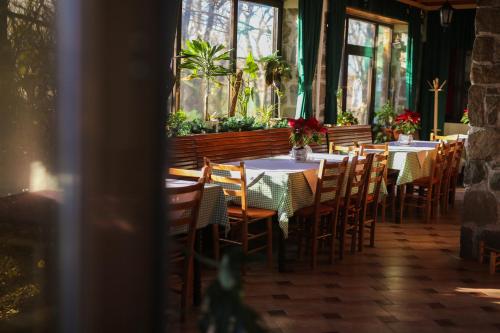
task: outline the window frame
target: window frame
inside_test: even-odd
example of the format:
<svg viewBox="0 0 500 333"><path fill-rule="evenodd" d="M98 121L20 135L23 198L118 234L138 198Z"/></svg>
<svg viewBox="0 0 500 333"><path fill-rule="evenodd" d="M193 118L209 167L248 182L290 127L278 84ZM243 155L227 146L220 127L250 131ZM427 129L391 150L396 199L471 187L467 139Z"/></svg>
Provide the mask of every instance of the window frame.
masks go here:
<svg viewBox="0 0 500 333"><path fill-rule="evenodd" d="M349 55L367 56L367 51L371 51L371 56L368 57L371 59L371 74L370 91L368 107L368 120L369 124L373 124L374 114L374 102L376 83L377 50L378 44L379 26L383 26L391 29L391 52L389 60L390 65L392 62L392 44L394 41L394 24L390 24L351 14L347 14L345 21L344 48L342 57L341 72L342 105L342 112L346 112L347 100L347 74L348 68L347 64ZM375 25L374 47L361 46L348 43L349 25L349 20L351 19L366 22ZM387 83L387 88L390 93L390 78ZM388 74L391 79L391 66L389 66Z"/></svg>
<svg viewBox="0 0 500 333"><path fill-rule="evenodd" d="M226 46L231 50L231 70L234 75L237 70L237 38L238 16L238 5L240 1L251 2L257 4L265 5L277 8L277 19L275 23L276 27L275 46L279 54L281 54L282 42L282 32L283 6L283 0L231 0L231 25L229 33L230 41L230 45ZM172 102L172 110L178 111L180 109L180 105L181 95L180 97L181 76L178 58L175 58L173 66L175 70L175 84ZM182 46L182 41L180 37L182 34L182 12L183 0L181 0L178 10L178 20L176 36L175 54L178 55L180 53ZM271 87L273 93L272 96L272 103L276 104L276 98L273 87ZM229 112L230 102L228 100L228 109L225 111ZM229 93L227 98L231 99L231 94Z"/></svg>

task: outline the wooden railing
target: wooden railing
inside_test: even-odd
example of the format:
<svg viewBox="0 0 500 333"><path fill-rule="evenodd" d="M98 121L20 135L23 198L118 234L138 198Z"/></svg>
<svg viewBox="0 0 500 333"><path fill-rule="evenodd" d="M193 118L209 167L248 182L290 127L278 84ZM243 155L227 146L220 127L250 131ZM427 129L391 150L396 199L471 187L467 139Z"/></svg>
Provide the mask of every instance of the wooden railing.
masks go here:
<svg viewBox="0 0 500 333"><path fill-rule="evenodd" d="M204 156L215 162L221 163L244 159L251 159L288 154L291 148L289 138L290 130L286 128L275 129L239 132L232 132L205 134L194 135L169 139L169 166L191 169L202 168ZM358 126L334 127L328 128L328 134L320 145L310 145L315 152L328 152L328 142L333 141L337 144L350 145L356 141L360 143L372 143L371 129L370 125L356 125Z"/></svg>

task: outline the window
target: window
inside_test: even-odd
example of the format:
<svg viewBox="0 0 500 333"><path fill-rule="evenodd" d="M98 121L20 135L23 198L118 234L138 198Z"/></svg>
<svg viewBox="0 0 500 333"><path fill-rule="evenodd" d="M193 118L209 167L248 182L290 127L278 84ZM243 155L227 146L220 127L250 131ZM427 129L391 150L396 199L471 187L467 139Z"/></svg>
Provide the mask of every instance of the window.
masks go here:
<svg viewBox="0 0 500 333"><path fill-rule="evenodd" d="M407 33L407 25L401 24L392 26L353 17L348 17L347 21L346 42L345 52L343 60L341 85L343 89L342 110L352 112L361 124L369 124L375 111L379 109L390 100L397 110L404 107L406 101L405 92L406 47Z"/></svg>
<svg viewBox="0 0 500 333"><path fill-rule="evenodd" d="M229 47L231 43L230 27L232 6L232 0L184 0L182 4L181 31L181 46L185 45L186 40L200 38L214 44L222 44ZM180 108L187 112L201 114L203 107L203 88L201 80L192 80L188 81L182 81L179 86L180 90ZM228 108L229 89L211 89L211 94L209 97L209 102L212 111L223 110ZM227 87L227 80L221 79L221 84ZM181 71L180 76L185 77L188 73Z"/></svg>
<svg viewBox="0 0 500 333"><path fill-rule="evenodd" d="M256 60L269 55L278 50L278 44L280 32L280 18L281 0L256 0L252 1L234 0L183 0L180 30L181 39L178 43L179 49L185 45L186 40L200 38L214 44L221 44L236 51L232 53L232 60L235 65L235 69L242 69L245 65L245 60L250 52ZM178 107L193 115L201 116L203 108L203 88L201 80L182 81L178 82ZM248 106L249 115L253 115L257 108L274 103L274 93L265 83L265 79L261 70L257 78L253 83L255 93ZM227 116L229 105L229 82L227 78L220 78L221 88L212 90L209 100L211 113L215 112L221 116ZM187 73L181 72L179 77L184 77ZM233 4L237 4L237 9L233 10Z"/></svg>

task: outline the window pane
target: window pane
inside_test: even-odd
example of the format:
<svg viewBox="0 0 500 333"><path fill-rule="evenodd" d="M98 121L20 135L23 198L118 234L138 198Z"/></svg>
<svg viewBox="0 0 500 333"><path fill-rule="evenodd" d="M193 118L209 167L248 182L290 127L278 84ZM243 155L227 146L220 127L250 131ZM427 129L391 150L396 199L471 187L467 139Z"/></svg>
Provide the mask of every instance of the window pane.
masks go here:
<svg viewBox="0 0 500 333"><path fill-rule="evenodd" d="M181 43L184 48L186 40L200 38L209 42L213 45L218 44L222 44L228 48L230 44L230 34L231 0L184 0L182 10L182 39ZM186 111L194 111L201 116L203 111L203 103L204 87L201 80L198 79L189 81L182 81L180 92L181 96L180 107ZM227 113L228 101L228 83L226 78L221 78L219 81L223 84L222 88L212 87L209 102L209 113L216 113L224 115ZM181 77L188 75L188 71L181 71Z"/></svg>
<svg viewBox="0 0 500 333"><path fill-rule="evenodd" d="M400 110L406 107L406 71L407 49L408 36L407 31L407 25L394 25L394 42L392 46L391 76L391 99L396 110Z"/></svg>
<svg viewBox="0 0 500 333"><path fill-rule="evenodd" d="M386 103L388 99L389 76L391 49L392 35L392 31L389 27L379 26L378 29L376 56L376 72L375 95L374 105L376 111Z"/></svg>
<svg viewBox="0 0 500 333"><path fill-rule="evenodd" d="M273 53L276 49L276 39L277 35L276 31L277 9L274 7L240 0L238 8L238 25L237 36L238 40L237 47L237 67L240 69L245 66L245 60L249 53L251 52L255 60ZM250 101L248 108L248 114L253 116L255 109L272 103L272 90L266 86L263 72L258 77L255 83L256 91L253 101Z"/></svg>
<svg viewBox="0 0 500 333"><path fill-rule="evenodd" d="M375 24L353 19L348 19L348 44L369 47L373 47L375 39Z"/></svg>
<svg viewBox="0 0 500 333"><path fill-rule="evenodd" d="M347 92L347 111L351 111L358 120L361 125L368 124L369 119L368 112L370 96L371 68L371 59L367 57L352 55L348 55Z"/></svg>

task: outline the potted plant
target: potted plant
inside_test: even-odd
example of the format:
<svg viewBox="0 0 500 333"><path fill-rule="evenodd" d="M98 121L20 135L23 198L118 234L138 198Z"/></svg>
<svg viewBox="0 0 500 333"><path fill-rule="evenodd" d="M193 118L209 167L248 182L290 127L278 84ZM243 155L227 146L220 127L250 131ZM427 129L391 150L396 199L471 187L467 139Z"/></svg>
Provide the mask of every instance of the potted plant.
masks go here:
<svg viewBox="0 0 500 333"><path fill-rule="evenodd" d="M337 126L349 126L356 125L358 124L358 120L351 111L344 111L339 113L337 117Z"/></svg>
<svg viewBox="0 0 500 333"><path fill-rule="evenodd" d="M460 122L464 124L468 124L470 123L469 119L468 110L467 108L463 110L465 111L464 112L462 117L460 121L462 121Z"/></svg>
<svg viewBox="0 0 500 333"><path fill-rule="evenodd" d="M293 146L292 151L292 155L296 160L305 161L307 158L307 154L310 149L308 145L313 142L320 144L321 140L321 136L326 133L327 129L314 117L307 119L302 118L296 119L289 119L289 125L291 129L290 137L290 141Z"/></svg>
<svg viewBox="0 0 500 333"><path fill-rule="evenodd" d="M281 118L281 99L284 95L284 88L282 82L282 78L291 78L291 70L289 65L282 57L278 55L278 51L270 55L262 58L258 61L263 65L265 73L265 79L266 85L274 88L274 91L277 97L277 102L278 118Z"/></svg>
<svg viewBox="0 0 500 333"><path fill-rule="evenodd" d="M398 115L396 118L394 127L395 127L394 135L396 140L398 140L400 134L404 134L410 136L410 142L414 135L420 128L421 117L417 112L413 112L409 109L405 109L403 114Z"/></svg>
<svg viewBox="0 0 500 333"><path fill-rule="evenodd" d="M375 112L375 116L373 129L375 136L375 143L381 143L391 141L393 137L393 131L392 127L397 116L397 114L390 102L388 102Z"/></svg>
<svg viewBox="0 0 500 333"><path fill-rule="evenodd" d="M258 66L253 57L252 53L249 53L245 61L245 65L242 71L240 91L235 93L238 93L238 100L239 114L243 117L248 117L248 105L251 99L253 100L255 93L255 82L259 70Z"/></svg>
<svg viewBox="0 0 500 333"><path fill-rule="evenodd" d="M230 50L226 50L224 46L219 44L212 46L209 42L199 39L186 41L186 47L180 51L179 57L181 60L180 68L191 71L188 76L182 79L186 80L201 79L204 84L204 106L203 115L205 121L209 121L208 101L212 85L216 87L221 87L222 85L216 78L230 75L231 71L223 65L226 62L230 61Z"/></svg>

